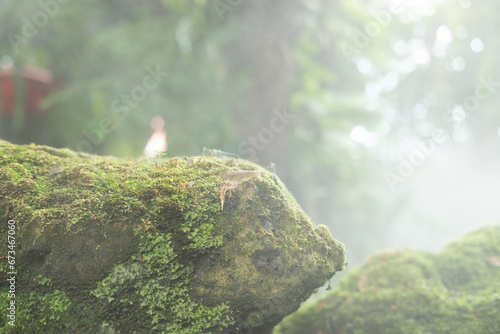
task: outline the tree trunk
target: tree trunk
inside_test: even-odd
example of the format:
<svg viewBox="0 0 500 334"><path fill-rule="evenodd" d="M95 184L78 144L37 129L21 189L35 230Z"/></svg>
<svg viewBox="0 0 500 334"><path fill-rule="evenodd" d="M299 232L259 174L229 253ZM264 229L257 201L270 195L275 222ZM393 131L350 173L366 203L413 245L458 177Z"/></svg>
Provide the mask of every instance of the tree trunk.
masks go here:
<svg viewBox="0 0 500 334"><path fill-rule="evenodd" d="M244 24L244 33L239 47L245 51L246 59L251 84L248 94L248 102L242 109L238 121L243 140L238 148L238 153L243 157L256 162L263 166L268 166L270 162L280 166L286 163L290 149L291 136L293 132L293 116L289 113L288 106L294 68L293 57L293 46L297 33L296 13L300 11L300 3L288 0L248 2L235 9L234 14L238 16ZM236 71L241 72L241 63L234 67Z"/></svg>

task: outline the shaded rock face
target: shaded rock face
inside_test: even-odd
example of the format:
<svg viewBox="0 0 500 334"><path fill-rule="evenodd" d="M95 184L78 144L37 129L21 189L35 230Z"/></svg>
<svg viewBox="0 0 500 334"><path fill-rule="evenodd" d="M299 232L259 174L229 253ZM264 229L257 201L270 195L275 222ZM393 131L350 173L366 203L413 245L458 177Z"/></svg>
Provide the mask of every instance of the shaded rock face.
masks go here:
<svg viewBox="0 0 500 334"><path fill-rule="evenodd" d="M299 333L303 334L318 333L371 333L378 334L421 333L444 334L452 333L471 334L493 334L500 333L500 226L490 226L469 234L458 241L450 244L439 253L431 253L409 250L388 251L373 256L362 266L349 273L341 282L339 287L317 302L300 309L295 313L287 317L274 329L273 333L280 334Z"/></svg>
<svg viewBox="0 0 500 334"><path fill-rule="evenodd" d="M242 160L201 157L125 161L39 146L17 146L0 140L0 232L6 235L9 219L16 223L16 327L12 328L2 317L0 330L21 333L267 333L286 315L296 310L302 301L345 265L345 252L342 244L333 239L326 227L320 226L315 229L277 177L256 165ZM0 306L5 309L10 301L5 279L0 285ZM7 261L3 259L0 269L6 275Z"/></svg>
<svg viewBox="0 0 500 334"><path fill-rule="evenodd" d="M267 272L267 273L276 275L278 277L283 277L283 261L279 250L269 249L264 250L256 250L252 255L252 261L253 265L258 269L256 270Z"/></svg>

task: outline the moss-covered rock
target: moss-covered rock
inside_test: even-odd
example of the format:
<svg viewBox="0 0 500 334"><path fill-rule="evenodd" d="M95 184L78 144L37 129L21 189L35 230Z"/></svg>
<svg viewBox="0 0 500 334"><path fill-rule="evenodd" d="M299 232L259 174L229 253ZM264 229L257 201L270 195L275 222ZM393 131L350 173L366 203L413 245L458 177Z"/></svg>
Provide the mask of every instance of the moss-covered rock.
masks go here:
<svg viewBox="0 0 500 334"><path fill-rule="evenodd" d="M242 160L201 157L126 161L40 146L18 146L0 140L0 198L1 268L3 277L15 277L15 298L9 294L11 283L3 278L0 283L1 333L266 333L285 316L297 309L300 303L344 266L345 256L344 246L334 239L323 225L315 229L276 176L254 164ZM8 324L5 311L11 300L15 301L15 328ZM16 243L8 248L8 232ZM12 260L12 268L7 267L7 260Z"/></svg>
<svg viewBox="0 0 500 334"><path fill-rule="evenodd" d="M373 256L362 266L352 271L340 282L340 286L320 300L300 309L295 313L285 318L272 333L283 334L297 333L304 334L360 334L364 333L377 334L414 334L421 333L444 334L500 334L500 226L491 226L470 234L458 241L449 245L442 251L436 254L410 250L388 251Z"/></svg>

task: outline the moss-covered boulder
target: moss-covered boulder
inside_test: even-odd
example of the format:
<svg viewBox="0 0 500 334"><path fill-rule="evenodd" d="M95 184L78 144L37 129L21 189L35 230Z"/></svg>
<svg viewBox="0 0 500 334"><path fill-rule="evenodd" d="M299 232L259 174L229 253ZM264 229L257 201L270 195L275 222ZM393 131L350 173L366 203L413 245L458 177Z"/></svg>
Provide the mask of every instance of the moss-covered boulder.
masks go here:
<svg viewBox="0 0 500 334"><path fill-rule="evenodd" d="M127 161L41 146L18 146L0 140L0 200L1 266L0 301L3 312L0 322L1 333L266 333L285 316L297 309L300 303L344 266L345 256L343 245L335 241L323 225L315 229L276 176L254 164L242 160L201 157Z"/></svg>
<svg viewBox="0 0 500 334"><path fill-rule="evenodd" d="M295 313L285 318L272 333L281 334L360 334L364 333L377 334L415 334L419 333L440 334L500 334L500 226L491 226L470 234L449 245L442 252L435 254L409 250L387 251L371 257L364 265L352 271L340 282L340 286L318 301L300 309Z"/></svg>

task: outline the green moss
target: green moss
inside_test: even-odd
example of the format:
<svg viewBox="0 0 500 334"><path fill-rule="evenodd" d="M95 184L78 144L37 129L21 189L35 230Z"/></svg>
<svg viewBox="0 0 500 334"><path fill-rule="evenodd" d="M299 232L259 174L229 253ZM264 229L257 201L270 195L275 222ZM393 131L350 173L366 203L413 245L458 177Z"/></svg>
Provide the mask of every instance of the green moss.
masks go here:
<svg viewBox="0 0 500 334"><path fill-rule="evenodd" d="M284 319L274 332L279 334L300 333L426 333L443 334L447 333L488 334L500 333L500 226L491 226L470 234L458 241L447 246L441 253L433 254L409 250L389 251L378 254L372 257L362 266L349 273L341 282L340 286L318 302L309 305Z"/></svg>
<svg viewBox="0 0 500 334"><path fill-rule="evenodd" d="M315 229L277 177L256 165L243 160L202 157L126 161L77 153L40 146L17 146L0 141L0 212L3 220L14 219L17 223L19 291L16 295L23 309L17 316L24 332L141 333L145 332L186 333L213 333L234 332L246 329L264 333L292 311L318 287L344 267L345 253L343 246L323 226ZM6 224L2 224L0 230L5 235ZM0 283L0 289L5 289L5 283ZM42 284L46 278L51 285Z"/></svg>
<svg viewBox="0 0 500 334"><path fill-rule="evenodd" d="M179 333L184 332L203 333L210 329L220 331L234 323L231 311L227 304L221 304L214 307L206 307L191 300L188 288L191 269L178 262L169 234L152 233L148 236L142 235L139 250L141 256L139 262L118 265L113 270L91 293L118 314L127 313L136 313L136 317L145 314L151 318L151 323L146 325L134 323L132 318L117 317L113 323L117 327L139 332L143 331L152 332L164 331L168 333ZM136 230L139 235L140 230Z"/></svg>

